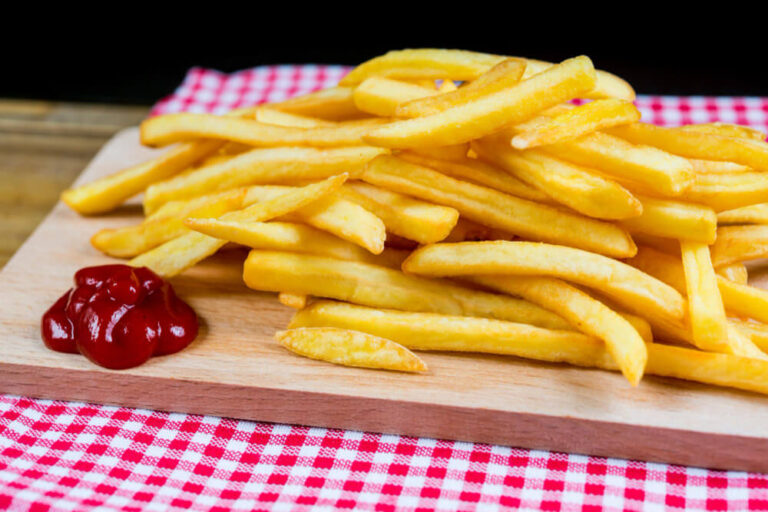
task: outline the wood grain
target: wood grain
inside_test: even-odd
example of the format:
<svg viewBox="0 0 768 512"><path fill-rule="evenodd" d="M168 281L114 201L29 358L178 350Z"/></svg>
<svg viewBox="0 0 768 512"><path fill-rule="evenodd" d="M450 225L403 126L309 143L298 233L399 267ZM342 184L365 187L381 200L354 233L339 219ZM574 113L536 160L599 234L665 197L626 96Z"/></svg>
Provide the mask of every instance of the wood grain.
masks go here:
<svg viewBox="0 0 768 512"><path fill-rule="evenodd" d="M87 244L95 229L135 222L138 214L135 205L107 217L81 218L59 203L0 274L0 326L4 348L0 354L0 391L40 397L86 401L270 421L437 437L721 468L768 472L768 397L668 379L647 377L633 390L619 374L494 356L429 353L422 355L431 370L423 376L340 367L295 356L271 341L273 332L285 326L292 313L271 295L249 291L241 282L243 251L227 251L173 280L179 294L193 305L204 322L200 337L186 350L176 355L154 359L142 367L123 372L99 369L81 357L47 351L39 338L39 316L70 285L72 273L80 267L108 261ZM121 133L103 149L79 180L87 180L146 158L151 152L138 146L135 128Z"/></svg>
<svg viewBox="0 0 768 512"><path fill-rule="evenodd" d="M56 203L59 195L82 171L98 150L120 129L137 124L148 112L148 107L102 105L23 100L0 100L0 268L7 261Z"/></svg>

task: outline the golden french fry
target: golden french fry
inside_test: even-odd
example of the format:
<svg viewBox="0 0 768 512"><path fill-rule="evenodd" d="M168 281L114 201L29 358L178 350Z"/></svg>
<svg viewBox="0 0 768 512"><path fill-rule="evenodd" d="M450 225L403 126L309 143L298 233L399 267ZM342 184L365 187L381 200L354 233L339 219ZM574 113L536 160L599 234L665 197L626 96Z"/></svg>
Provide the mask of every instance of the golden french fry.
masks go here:
<svg viewBox="0 0 768 512"><path fill-rule="evenodd" d="M329 196L289 214L283 220L301 222L305 223L362 247L374 254L380 254L384 248L386 237L386 229L382 220L375 215L359 205L345 199L335 193ZM261 201L271 200L294 188L281 186L253 186L248 188L245 203L250 204Z"/></svg>
<svg viewBox="0 0 768 512"><path fill-rule="evenodd" d="M228 242L196 232L190 232L163 244L131 260L129 264L136 267L146 266L161 276L170 278L180 273L213 254ZM227 221L249 221L258 222L281 216L305 206L331 193L342 185L347 178L347 173L326 179L322 182L302 187L286 193L274 199L254 204L243 209L224 214L221 219Z"/></svg>
<svg viewBox="0 0 768 512"><path fill-rule="evenodd" d="M665 238L646 234L636 231L631 235L639 247L642 246L650 247L665 254L675 255L679 257L680 252L680 248L678 240L669 238Z"/></svg>
<svg viewBox="0 0 768 512"><path fill-rule="evenodd" d="M428 276L499 275L538 275L555 277L600 290L630 310L642 315L653 314L673 320L681 320L685 314L685 302L679 292L661 281L622 262L583 250L549 244L529 242L492 241L486 242L442 243L420 248L413 252L403 263L403 271Z"/></svg>
<svg viewBox="0 0 768 512"><path fill-rule="evenodd" d="M361 64L340 81L342 85L351 85L359 83L371 76L381 76L411 80L448 78L455 80L474 80L494 66L511 57L458 50L426 49L407 49L409 50L392 51ZM615 97L631 101L635 98L634 90L627 82L612 74L598 70L595 87L584 96L588 98L600 98ZM525 78L541 73L554 65L553 63L531 59L523 59L526 63Z"/></svg>
<svg viewBox="0 0 768 512"><path fill-rule="evenodd" d="M362 111L379 116L390 117L394 116L399 105L416 99L440 94L434 87L429 88L410 83L378 77L372 77L367 79L355 88L353 95L353 100L357 108Z"/></svg>
<svg viewBox="0 0 768 512"><path fill-rule="evenodd" d="M141 140L143 144L151 146L165 146L169 144L201 138L226 140L258 147L293 146L336 147L363 145L361 137L377 126L387 122L385 119L374 119L360 122L337 123L330 126L320 126L312 128L304 128L263 123L256 120L206 114L184 113L173 113L146 119L141 125Z"/></svg>
<svg viewBox="0 0 768 512"><path fill-rule="evenodd" d="M706 205L718 212L739 208L756 204L763 203L768 195L768 173L762 172L744 172L731 174L698 174L685 196L686 200Z"/></svg>
<svg viewBox="0 0 768 512"><path fill-rule="evenodd" d="M465 157L449 159L442 159L430 157L416 152L409 151L398 154L398 158L429 168L458 179L465 180L522 198L543 202L550 202L549 197L543 192L523 182L506 172L483 161Z"/></svg>
<svg viewBox="0 0 768 512"><path fill-rule="evenodd" d="M717 229L717 239L711 247L711 255L713 264L717 267L757 259L768 257L768 226L760 225L748 225L744 226L725 226Z"/></svg>
<svg viewBox="0 0 768 512"><path fill-rule="evenodd" d="M115 208L131 197L139 193L152 184L170 177L198 161L214 153L222 146L224 142L205 140L181 145L149 161L120 171L94 181L65 190L61 196L62 201L80 214L95 214L107 212Z"/></svg>
<svg viewBox="0 0 768 512"><path fill-rule="evenodd" d="M615 127L608 130L611 134L625 139L635 144L654 146L671 153L690 158L733 162L748 166L758 171L768 171L768 143L750 139L730 137L693 130L689 127L685 129L661 127L644 123L636 123L631 125Z"/></svg>
<svg viewBox="0 0 768 512"><path fill-rule="evenodd" d="M294 294L283 292L278 293L278 299L280 303L286 306L299 310L305 308L307 305L308 299L308 295L298 294Z"/></svg>
<svg viewBox="0 0 768 512"><path fill-rule="evenodd" d="M458 219L460 213L453 208L429 203L394 192L361 182L347 184L339 193L344 198L361 206L371 212L382 220L387 230L399 236L425 244L437 242L444 239L451 231Z"/></svg>
<svg viewBox="0 0 768 512"><path fill-rule="evenodd" d="M738 283L721 276L717 276L717 284L726 308L729 312L763 322L768 322L768 293L764 290L746 284Z"/></svg>
<svg viewBox="0 0 768 512"><path fill-rule="evenodd" d="M183 220L188 217L218 217L229 211L241 209L247 192L243 189L237 189L214 195L209 201L199 204L196 208L186 209L179 215L158 220L149 220L137 225L114 229L102 229L91 238L91 242L94 247L108 255L115 257L132 257L143 253L168 241L178 237L188 232Z"/></svg>
<svg viewBox="0 0 768 512"><path fill-rule="evenodd" d="M768 224L768 203L759 203L730 210L721 211L717 216L717 220L719 224Z"/></svg>
<svg viewBox="0 0 768 512"><path fill-rule="evenodd" d="M646 368L646 373L665 377L671 377L761 393L768 393L768 361L759 359L729 354L707 352L653 343L648 345L648 362Z"/></svg>
<svg viewBox="0 0 768 512"><path fill-rule="evenodd" d="M603 357L610 359L603 346L603 342L574 331L551 330L524 324L489 319L416 312L406 312L389 309L380 310L356 305L327 301L317 301L294 315L289 328L328 326L365 332L395 341L412 350L470 352L502 354L553 362L566 362L582 366L593 366L596 359Z"/></svg>
<svg viewBox="0 0 768 512"><path fill-rule="evenodd" d="M457 90L458 88L453 80L447 79L443 79L441 85L436 89L439 93L443 94Z"/></svg>
<svg viewBox="0 0 768 512"><path fill-rule="evenodd" d="M400 104L394 114L399 117L417 117L435 114L473 99L516 85L522 78L526 64L524 60L512 58L501 61L476 79L449 94L443 94L415 99Z"/></svg>
<svg viewBox="0 0 768 512"><path fill-rule="evenodd" d="M579 333L545 330L508 322L466 317L455 317L436 314L380 310L329 301L319 301L296 313L290 324L291 328L322 326L330 326L361 331L393 340L413 350L426 350L476 352L510 355L549 362L563 362L579 366L616 370L617 366L608 353L603 342ZM768 394L768 361L726 354L714 353L653 343L647 343L648 359L645 374L670 377Z"/></svg>
<svg viewBox="0 0 768 512"><path fill-rule="evenodd" d="M766 141L766 133L753 128L741 125L717 122L709 123L686 125L678 128L682 130L687 130L718 135L729 137L744 138L761 142Z"/></svg>
<svg viewBox="0 0 768 512"><path fill-rule="evenodd" d="M595 170L606 176L615 178L626 186L637 185L648 191L664 196L679 196L693 184L694 174L690 162L683 158L673 155L652 147L634 145L620 138L601 132L595 132L574 140L547 146L546 151L561 158Z"/></svg>
<svg viewBox="0 0 768 512"><path fill-rule="evenodd" d="M617 226L515 197L484 187L456 180L425 167L413 164L391 156L382 156L369 163L361 176L362 180L385 188L424 199L436 203L456 208L462 216L484 225L539 240L575 246L617 257L629 257L635 253L634 244L628 234Z"/></svg>
<svg viewBox="0 0 768 512"><path fill-rule="evenodd" d="M648 235L710 244L714 242L716 237L718 220L714 211L710 208L695 204L677 201L638 196L642 206L642 214L638 217L622 220L619 224L627 229L634 237L636 233L642 233Z"/></svg>
<svg viewBox="0 0 768 512"><path fill-rule="evenodd" d="M748 172L752 170L750 167L740 164L729 162L695 159L688 159L692 166L694 172L705 174L722 174Z"/></svg>
<svg viewBox="0 0 768 512"><path fill-rule="evenodd" d="M428 79L433 80L444 78L462 81L475 79L504 58L494 55L458 50L422 49L408 49L410 50L391 51L384 55L369 60L356 67L340 81L340 85L348 86L358 84L370 77L385 77L397 79L414 80Z"/></svg>
<svg viewBox="0 0 768 512"><path fill-rule="evenodd" d="M495 132L508 125L525 121L545 109L576 97L593 88L595 83L595 71L589 58L582 56L565 61L511 87L469 101L460 105L435 114L394 122L387 125L374 128L363 139L371 144L384 147L404 149L422 146L440 146L466 142Z"/></svg>
<svg viewBox="0 0 768 512"><path fill-rule="evenodd" d="M689 308L693 339L696 346L704 350L719 352L732 352L729 348L726 316L715 273L711 261L709 248L705 243L691 242L681 242L681 250Z"/></svg>
<svg viewBox="0 0 768 512"><path fill-rule="evenodd" d="M171 200L185 199L245 185L261 183L278 183L293 180L307 180L324 179L342 172L356 173L371 159L383 151L378 148L361 146L353 147L322 149L302 147L290 147L255 149L232 158L222 163L198 169L188 174L179 176L163 182L153 184L146 190L144 202L145 213L150 214L164 203Z"/></svg>
<svg viewBox="0 0 768 512"><path fill-rule="evenodd" d="M768 293L756 288L733 282L721 276L716 276L716 284L724 306L727 311L734 314L762 319L768 315ZM687 280L681 258L665 254L650 248L640 246L636 256L627 262L628 263L666 283L682 293L687 294ZM745 342L734 337L732 330L733 326L729 325L727 337L721 338L722 343L727 343L729 347L720 347L719 351L738 353L750 357L761 357L756 355L753 347L748 346ZM698 345L695 338L679 331L689 330L687 326L680 324L672 337ZM695 324L690 327L695 329Z"/></svg>
<svg viewBox="0 0 768 512"><path fill-rule="evenodd" d="M462 161L467 157L470 150L469 142L460 144L445 146L413 148L408 153L418 155L422 157L441 160L457 160Z"/></svg>
<svg viewBox="0 0 768 512"><path fill-rule="evenodd" d="M312 327L291 329L277 332L274 337L279 343L289 350L302 356L346 366L414 372L427 371L427 366L421 359L406 348L392 341L361 332L330 327Z"/></svg>
<svg viewBox="0 0 768 512"><path fill-rule="evenodd" d="M605 341L607 348L624 375L633 386L637 385L642 377L647 359L647 353L644 341L632 324L619 314L584 292L558 279L530 276L474 276L471 281L495 290L519 296L558 314L570 322L579 331Z"/></svg>
<svg viewBox="0 0 768 512"><path fill-rule="evenodd" d="M284 112L334 121L360 118L365 115L355 107L352 97L352 87L332 87L296 97L278 103L268 104L267 106Z"/></svg>
<svg viewBox="0 0 768 512"><path fill-rule="evenodd" d="M768 325L750 320L736 319L730 319L729 322L751 339L751 340L758 348L764 352L768 352Z"/></svg>
<svg viewBox="0 0 768 512"><path fill-rule="evenodd" d="M283 126L306 128L328 127L335 126L336 122L284 112L275 108L261 106L256 110L255 119L262 123Z"/></svg>
<svg viewBox="0 0 768 512"><path fill-rule="evenodd" d="M632 103L617 99L603 99L584 104L559 114L533 129L519 133L512 138L511 145L520 150L572 140L593 132L609 127L633 123L640 120L640 112Z"/></svg>
<svg viewBox="0 0 768 512"><path fill-rule="evenodd" d="M717 274L729 280L739 284L748 284L748 271L745 265L738 263L722 266L716 269Z"/></svg>
<svg viewBox="0 0 768 512"><path fill-rule="evenodd" d="M509 146L509 140L502 135L487 137L472 143L472 147L480 157L499 166L520 180L542 191L554 200L588 216L604 219L626 219L639 216L643 212L641 203L625 188L582 167L557 159L537 149L518 151Z"/></svg>
<svg viewBox="0 0 768 512"><path fill-rule="evenodd" d="M414 311L424 311L460 315L489 317L569 330L569 324L557 315L521 299L474 290L444 281L427 279L405 274L399 271L366 263L347 261L321 256L282 252L252 250L244 266L244 280L247 286L257 290L296 293L338 299L369 306Z"/></svg>
<svg viewBox="0 0 768 512"><path fill-rule="evenodd" d="M406 256L404 251L385 249L380 255L374 255L359 246L313 227L301 224L282 222L249 222L229 221L212 218L188 218L185 223L189 228L209 236L247 246L256 249L307 253L336 258L342 260L357 261L399 269Z"/></svg>

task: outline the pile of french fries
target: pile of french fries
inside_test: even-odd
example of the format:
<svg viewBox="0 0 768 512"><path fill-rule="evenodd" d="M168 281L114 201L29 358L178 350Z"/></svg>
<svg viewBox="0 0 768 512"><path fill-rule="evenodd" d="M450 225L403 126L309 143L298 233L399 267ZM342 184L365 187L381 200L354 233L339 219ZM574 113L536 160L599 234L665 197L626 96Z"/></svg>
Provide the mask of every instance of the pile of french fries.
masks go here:
<svg viewBox="0 0 768 512"><path fill-rule="evenodd" d="M768 144L764 133L742 126L714 123L665 128L641 123L632 88L620 78L596 69L584 55L557 64L464 51L420 49L391 52L357 66L338 86L281 102L234 111L224 116L184 113L149 118L141 126L141 142L152 147L176 145L158 158L64 193L63 200L80 214L103 214L142 192L146 218L136 226L98 231L91 240L97 249L170 278L232 243L251 248L243 272L245 284L255 290L277 292L282 303L298 309L288 329L275 336L285 347L304 356L346 365L423 372L428 366L411 351L454 351L498 354L619 371L635 386L646 373L768 393L768 292L748 285L745 261L768 257Z"/></svg>

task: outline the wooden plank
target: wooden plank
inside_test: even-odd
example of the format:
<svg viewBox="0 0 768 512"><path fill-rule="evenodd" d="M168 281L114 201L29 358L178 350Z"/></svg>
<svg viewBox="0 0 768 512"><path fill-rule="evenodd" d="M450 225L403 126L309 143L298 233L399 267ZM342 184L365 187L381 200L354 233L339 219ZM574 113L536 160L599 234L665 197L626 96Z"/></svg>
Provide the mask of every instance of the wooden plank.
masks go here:
<svg viewBox="0 0 768 512"><path fill-rule="evenodd" d="M6 262L55 204L61 191L69 185L82 171L98 150L120 129L134 125L147 115L148 108L144 107L48 102L50 101L10 100L0 99L0 193L0 268Z"/></svg>
<svg viewBox="0 0 768 512"><path fill-rule="evenodd" d="M138 214L135 206L105 217L82 218L59 204L0 274L0 327L3 333L3 350L0 354L0 391L50 398L88 401L279 422L401 433L732 469L768 471L768 397L668 379L648 377L635 390L618 374L496 356L429 353L423 355L431 370L423 376L340 367L302 358L283 350L270 338L275 330L284 327L292 312L278 303L273 295L249 291L241 282L243 251L227 251L173 280L179 294L191 303L202 319L201 335L188 349L172 356L154 359L140 368L114 372L95 367L82 357L51 352L39 340L39 316L70 284L72 272L81 267L109 261L90 247L87 240L96 229L134 222ZM138 147L136 130L128 130L113 139L78 180L85 181L146 158L152 152Z"/></svg>

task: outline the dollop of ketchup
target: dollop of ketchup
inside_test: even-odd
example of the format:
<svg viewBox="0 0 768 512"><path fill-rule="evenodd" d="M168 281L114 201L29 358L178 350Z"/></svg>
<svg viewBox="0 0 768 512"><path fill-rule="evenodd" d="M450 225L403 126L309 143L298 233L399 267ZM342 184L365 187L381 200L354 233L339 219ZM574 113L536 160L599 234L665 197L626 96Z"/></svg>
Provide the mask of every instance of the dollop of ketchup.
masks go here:
<svg viewBox="0 0 768 512"><path fill-rule="evenodd" d="M170 354L180 351L192 342L198 333L198 319L193 309L177 297L171 285L146 267L137 268L116 264L83 268L74 274L75 286L69 290L43 315L41 323L42 337L46 346L54 351L82 354L97 365L112 369L124 369L141 365L153 356Z"/></svg>

